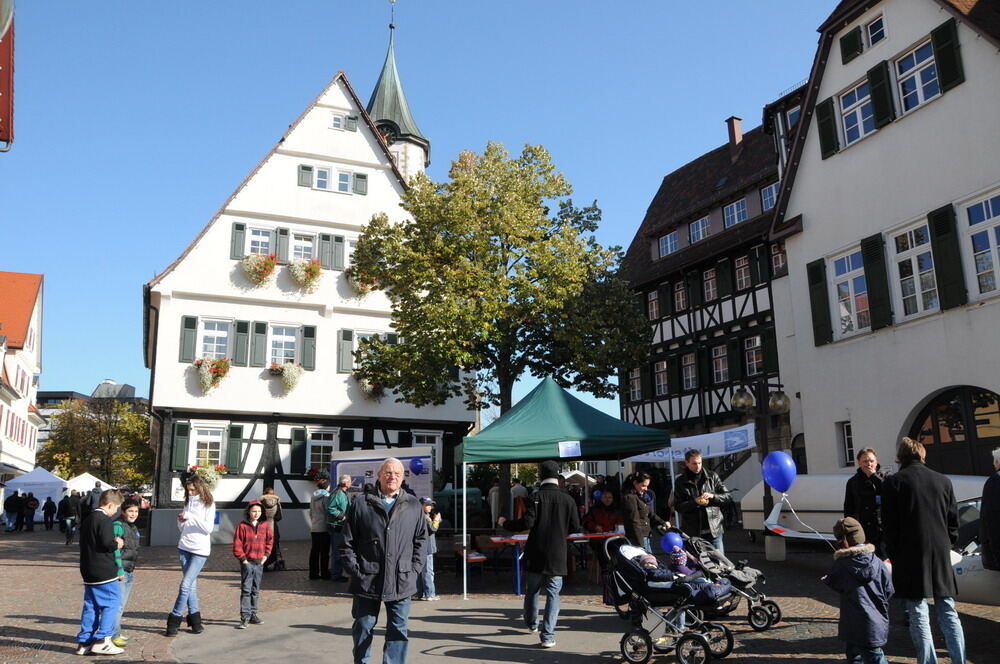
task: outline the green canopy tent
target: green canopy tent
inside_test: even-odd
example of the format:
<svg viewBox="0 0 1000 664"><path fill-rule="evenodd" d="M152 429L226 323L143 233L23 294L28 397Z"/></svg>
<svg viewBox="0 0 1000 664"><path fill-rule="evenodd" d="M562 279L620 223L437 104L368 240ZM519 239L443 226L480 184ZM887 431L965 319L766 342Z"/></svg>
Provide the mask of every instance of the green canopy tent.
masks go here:
<svg viewBox="0 0 1000 664"><path fill-rule="evenodd" d="M547 377L506 413L475 435L465 437L462 444L463 476L463 493L466 487L467 463L526 462L553 459L564 461L621 458L666 447L671 443L669 431L635 425L606 414L586 404L563 389L552 378ZM467 553L468 539L466 518L463 511L463 553ZM466 580L463 572L463 594Z"/></svg>

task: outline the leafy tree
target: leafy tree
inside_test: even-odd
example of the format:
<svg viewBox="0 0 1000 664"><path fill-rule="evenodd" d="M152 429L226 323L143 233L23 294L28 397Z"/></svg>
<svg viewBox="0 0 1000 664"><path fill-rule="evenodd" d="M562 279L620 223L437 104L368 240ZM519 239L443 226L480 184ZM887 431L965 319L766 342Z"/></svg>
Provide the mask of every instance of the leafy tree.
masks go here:
<svg viewBox="0 0 1000 664"><path fill-rule="evenodd" d="M95 399L90 401L73 400L60 403L61 411L53 416L51 423L51 437L38 454L38 464L67 479L84 472L90 472L112 485L135 487L151 482L154 468L154 452L149 443L149 420L145 414L137 413L130 404L113 399Z"/></svg>
<svg viewBox="0 0 1000 664"><path fill-rule="evenodd" d="M592 235L602 216L597 204L578 209L569 197L573 187L555 167L544 147L526 145L519 157L511 158L501 144L489 143L482 155L466 150L452 165L449 182L439 184L419 175L404 196L402 205L413 220L392 224L385 215L376 215L366 226L353 255L353 278L385 291L392 302L394 326L403 343L391 345L375 336L360 343L357 378L397 392L397 400L419 405L439 404L461 395L472 408L499 406L501 415L512 406L512 386L526 372L536 377L552 376L559 384L609 398L617 393L611 376L647 356L651 329L636 307L633 293L617 272L622 255L619 248L600 247ZM465 370L461 380L455 366Z"/></svg>

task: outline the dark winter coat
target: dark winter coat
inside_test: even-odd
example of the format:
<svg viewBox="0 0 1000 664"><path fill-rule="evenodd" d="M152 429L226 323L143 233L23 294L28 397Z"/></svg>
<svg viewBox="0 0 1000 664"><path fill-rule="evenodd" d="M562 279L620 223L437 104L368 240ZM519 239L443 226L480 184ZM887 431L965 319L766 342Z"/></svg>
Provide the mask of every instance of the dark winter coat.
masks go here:
<svg viewBox="0 0 1000 664"><path fill-rule="evenodd" d="M622 513L615 506L608 507L598 501L591 509L584 519L583 524L587 532L614 532L618 526L624 524Z"/></svg>
<svg viewBox="0 0 1000 664"><path fill-rule="evenodd" d="M113 522L115 535L122 538L125 544L120 550L120 560L123 571L130 573L134 571L139 554L140 534L134 523L129 523L120 512Z"/></svg>
<svg viewBox="0 0 1000 664"><path fill-rule="evenodd" d="M983 566L987 569L1000 571L1000 471L993 473L987 480L983 489L980 516L980 541Z"/></svg>
<svg viewBox="0 0 1000 664"><path fill-rule="evenodd" d="M881 493L884 475L878 472L868 476L859 468L854 475L846 482L843 513L845 517L853 517L861 524L866 536L866 541L878 545L882 540L882 530L880 512Z"/></svg>
<svg viewBox="0 0 1000 664"><path fill-rule="evenodd" d="M345 571L350 578L349 591L356 596L383 601L396 601L416 594L417 578L425 564L427 530L422 506L417 498L401 490L388 513L377 491L368 491L354 499L349 506L342 531L343 542L339 551Z"/></svg>
<svg viewBox="0 0 1000 664"><path fill-rule="evenodd" d="M78 494L69 496L69 511L64 516L64 518L74 518L82 522L82 497Z"/></svg>
<svg viewBox="0 0 1000 664"><path fill-rule="evenodd" d="M913 462L884 480L882 492L882 516L884 539L892 566L892 574L896 595L905 599L956 597L957 583L950 557L951 547L958 539L958 512L952 484L948 478L918 462Z"/></svg>
<svg viewBox="0 0 1000 664"><path fill-rule="evenodd" d="M57 511L57 505L50 499L52 498L47 498L46 502L42 505L43 514L46 516L54 516Z"/></svg>
<svg viewBox="0 0 1000 664"><path fill-rule="evenodd" d="M568 575L567 562L568 543L566 538L569 534L581 532L581 528L577 506L573 498L556 484L545 483L529 498L527 511L521 518L505 522L504 527L512 531L530 530L525 547L525 556L527 560L526 571L551 576L564 576Z"/></svg>
<svg viewBox="0 0 1000 664"><path fill-rule="evenodd" d="M875 547L870 543L839 550L834 553L834 563L823 581L841 595L841 606L838 637L850 645L870 648L881 647L887 642L889 629L889 603L894 591L892 580L884 562L874 555Z"/></svg>
<svg viewBox="0 0 1000 664"><path fill-rule="evenodd" d="M704 467L697 475L686 467L683 472L676 477L674 490L675 500L675 508L681 515L681 530L690 536L714 538L724 534L724 522L722 508L732 502L730 492L716 473ZM695 499L707 492L715 495L705 506L696 504Z"/></svg>
<svg viewBox="0 0 1000 664"><path fill-rule="evenodd" d="M112 520L102 510L94 510L84 520L79 530L80 542L80 569L84 584L100 584L116 580L120 573L117 551L118 547L115 537Z"/></svg>
<svg viewBox="0 0 1000 664"><path fill-rule="evenodd" d="M653 512L647 504L634 488L630 488L623 494L622 503L622 511L626 535L632 544L643 547L643 539L650 536L652 524L665 526L666 522Z"/></svg>

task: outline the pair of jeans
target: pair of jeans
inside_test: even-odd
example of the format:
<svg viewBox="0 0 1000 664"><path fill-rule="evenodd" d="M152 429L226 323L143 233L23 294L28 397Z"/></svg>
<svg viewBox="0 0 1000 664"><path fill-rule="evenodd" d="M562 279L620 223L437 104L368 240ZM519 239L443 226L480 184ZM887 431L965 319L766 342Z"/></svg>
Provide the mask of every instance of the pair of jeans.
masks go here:
<svg viewBox="0 0 1000 664"><path fill-rule="evenodd" d="M917 664L937 664L937 659L929 619L929 607L926 599L914 600L904 598L904 607L910 622L910 636L917 652ZM943 633L952 664L966 664L964 634L955 605L954 597L935 598L935 610L940 628Z"/></svg>
<svg viewBox="0 0 1000 664"><path fill-rule="evenodd" d="M430 552L427 556L424 568L418 578L418 593L425 599L435 597L436 593L434 571L434 554Z"/></svg>
<svg viewBox="0 0 1000 664"><path fill-rule="evenodd" d="M81 616L81 627L77 637L77 643L86 644L98 642L114 635L114 627L118 614L120 602L120 590L118 579L104 583L92 585L85 585L83 606Z"/></svg>
<svg viewBox="0 0 1000 664"><path fill-rule="evenodd" d="M653 554L651 543L651 538L647 536L647 537L642 538L641 547L649 554Z"/></svg>
<svg viewBox="0 0 1000 664"><path fill-rule="evenodd" d="M408 617L411 605L410 597L399 600L384 602L387 616L386 638L383 655L383 664L405 664L408 650ZM355 596L352 607L352 616L354 620L352 629L353 649L354 664L368 664L373 638L373 633L383 601Z"/></svg>
<svg viewBox="0 0 1000 664"><path fill-rule="evenodd" d="M35 523L35 510L25 510L25 530L29 532L33 532Z"/></svg>
<svg viewBox="0 0 1000 664"><path fill-rule="evenodd" d="M113 636L117 637L121 635L121 620L129 599L132 589L134 578L134 572L125 572L123 577L118 580L120 596L119 608L113 630Z"/></svg>
<svg viewBox="0 0 1000 664"><path fill-rule="evenodd" d="M72 543L77 527L77 521L75 517L64 518L64 524L66 539L66 543L68 544Z"/></svg>
<svg viewBox="0 0 1000 664"><path fill-rule="evenodd" d="M868 647L855 645L847 643L846 648L846 656L848 664L888 664L888 661L883 652L881 647Z"/></svg>
<svg viewBox="0 0 1000 664"><path fill-rule="evenodd" d="M342 562L339 550L344 540L341 527L330 526L330 572L333 578L338 578L344 576Z"/></svg>
<svg viewBox="0 0 1000 664"><path fill-rule="evenodd" d="M197 578L209 557L179 549L179 558L183 574L177 598L171 614L177 616L182 616L186 605L189 614L200 612L198 603L197 590Z"/></svg>
<svg viewBox="0 0 1000 664"><path fill-rule="evenodd" d="M15 530L17 520L18 512L16 511L5 511L6 525L6 531L11 532Z"/></svg>
<svg viewBox="0 0 1000 664"><path fill-rule="evenodd" d="M711 543L715 549L717 549L720 554L724 555L724 550L723 535L721 534L717 537L712 538L710 537L708 538Z"/></svg>
<svg viewBox="0 0 1000 664"><path fill-rule="evenodd" d="M249 562L241 563L241 580L240 613L241 620L247 620L258 612L259 597L263 572L263 563Z"/></svg>
<svg viewBox="0 0 1000 664"><path fill-rule="evenodd" d="M54 516L46 513L43 517L43 521L46 531L52 530L55 522L54 520Z"/></svg>
<svg viewBox="0 0 1000 664"><path fill-rule="evenodd" d="M330 532L311 532L311 539L312 541L309 558L309 574L310 578L325 577L329 576L330 536Z"/></svg>
<svg viewBox="0 0 1000 664"><path fill-rule="evenodd" d="M538 627L538 611L539 595L544 592L546 599L546 603L540 628L540 638L543 643L555 641L555 630L560 608L560 599L559 594L563 584L563 576L544 575L539 573L527 572L527 585L524 598L524 619L529 628Z"/></svg>

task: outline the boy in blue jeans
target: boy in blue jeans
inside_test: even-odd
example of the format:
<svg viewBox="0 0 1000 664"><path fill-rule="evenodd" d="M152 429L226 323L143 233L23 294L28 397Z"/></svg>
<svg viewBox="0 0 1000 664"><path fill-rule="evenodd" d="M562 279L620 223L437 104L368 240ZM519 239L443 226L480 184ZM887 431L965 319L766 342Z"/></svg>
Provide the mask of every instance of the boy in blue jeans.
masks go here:
<svg viewBox="0 0 1000 664"><path fill-rule="evenodd" d="M116 490L107 490L100 495L99 506L85 518L80 528L80 569L85 589L80 630L78 634L76 655L92 654L113 655L122 653L123 649L114 645L111 641L121 601L119 579L123 574L119 550L124 544L123 539L115 536L112 520L122 502L122 494Z"/></svg>
<svg viewBox="0 0 1000 664"><path fill-rule="evenodd" d="M875 546L865 543L865 533L859 522L848 516L834 524L833 533L837 539L838 549L834 554L834 562L829 572L822 580L841 595L841 607L838 636L846 643L846 659L851 664L889 664L881 648L888 641L889 621L889 602L894 592L890 574L883 561L875 555Z"/></svg>

